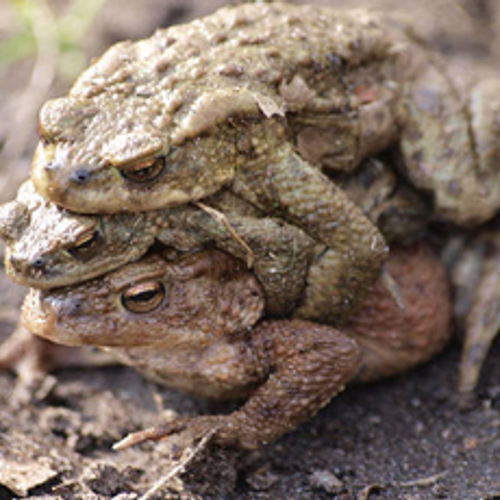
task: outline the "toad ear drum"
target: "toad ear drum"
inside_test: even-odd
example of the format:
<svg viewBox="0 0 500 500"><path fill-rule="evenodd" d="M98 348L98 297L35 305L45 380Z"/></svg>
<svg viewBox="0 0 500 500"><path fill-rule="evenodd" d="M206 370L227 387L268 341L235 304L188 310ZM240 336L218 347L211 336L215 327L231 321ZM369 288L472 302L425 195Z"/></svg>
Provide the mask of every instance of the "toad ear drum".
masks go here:
<svg viewBox="0 0 500 500"><path fill-rule="evenodd" d="M158 281L143 283L133 286L122 293L121 301L124 308L131 312L140 314L143 313L148 313L158 308L158 307L163 301L166 295L164 284Z"/></svg>
<svg viewBox="0 0 500 500"><path fill-rule="evenodd" d="M162 156L157 158L136 164L128 167L121 170L121 175L129 181L139 183L145 183L153 181L159 177L165 168L166 161L165 156Z"/></svg>

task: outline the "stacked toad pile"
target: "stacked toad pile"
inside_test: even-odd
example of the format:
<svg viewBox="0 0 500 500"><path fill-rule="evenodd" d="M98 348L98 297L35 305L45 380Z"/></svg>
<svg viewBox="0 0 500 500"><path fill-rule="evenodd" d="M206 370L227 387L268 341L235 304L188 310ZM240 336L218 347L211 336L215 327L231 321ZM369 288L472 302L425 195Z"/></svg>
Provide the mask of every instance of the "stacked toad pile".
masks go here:
<svg viewBox="0 0 500 500"><path fill-rule="evenodd" d="M243 408L228 416L183 420L140 435L126 442L161 436L187 427L195 435L212 430L218 443L254 447L274 439L315 413L357 373L361 351L364 378L395 373L426 359L443 346L448 330L447 282L439 264L422 246L394 252L376 288L387 244L370 217L393 239L410 240L425 226L426 204L409 187L400 185L394 172L377 162L359 163L397 141L403 154L405 175L417 186L432 193L435 213L461 224L486 221L500 206L491 157L487 155L478 174L473 143L469 118L446 79L404 32L369 11L342 12L307 6L250 4L227 8L192 24L160 31L147 40L117 44L83 73L67 97L48 102L40 113L40 141L33 164L32 181L21 188L17 200L3 207L0 225L8 246L5 263L13 277L34 287L24 306L24 322L35 333L67 344L93 344L113 349L121 358L171 386L210 396L252 395ZM345 323L357 307L357 315L346 328L359 342L327 325ZM413 332L401 331L401 324L413 324ZM366 332L365 317L374 330Z"/></svg>

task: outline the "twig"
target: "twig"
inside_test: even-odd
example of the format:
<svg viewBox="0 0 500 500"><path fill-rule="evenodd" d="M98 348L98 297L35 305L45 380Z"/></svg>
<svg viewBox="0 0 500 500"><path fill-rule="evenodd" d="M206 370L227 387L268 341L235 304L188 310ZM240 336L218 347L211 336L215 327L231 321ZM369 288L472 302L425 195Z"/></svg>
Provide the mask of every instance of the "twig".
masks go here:
<svg viewBox="0 0 500 500"><path fill-rule="evenodd" d="M375 483L370 485L369 485L364 488L360 491L358 493L356 496L356 500L369 500L369 497L373 491L379 491L385 489L390 485L386 484L381 484Z"/></svg>
<svg viewBox="0 0 500 500"><path fill-rule="evenodd" d="M398 481L383 483L374 483L367 486L360 490L356 496L356 500L368 500L372 492L387 489L391 487L407 488L416 487L424 487L433 485L443 477L447 475L449 471L443 471L443 472L428 476L407 481Z"/></svg>
<svg viewBox="0 0 500 500"><path fill-rule="evenodd" d="M247 255L247 264L248 268L252 268L254 264L255 258L254 254L252 250L245 241L241 238L230 224L225 215L221 212L200 202L194 203L206 212L217 221L224 225L231 235L236 242L243 248Z"/></svg>
<svg viewBox="0 0 500 500"><path fill-rule="evenodd" d="M421 487L433 485L443 477L448 474L447 470L430 476L414 479L416 480L405 481L392 483L396 486L401 487L407 488L405 487L415 487L413 486Z"/></svg>
<svg viewBox="0 0 500 500"><path fill-rule="evenodd" d="M167 475L161 478L144 494L137 500L149 500L158 492L162 489L174 478L184 471L186 467L206 445L217 429L212 429L206 434L194 448L192 448L185 458L180 461L178 465L173 468Z"/></svg>
<svg viewBox="0 0 500 500"><path fill-rule="evenodd" d="M405 302L402 296L398 285L394 279L387 270L385 266L382 266L381 277L382 282L386 289L391 295L395 302L397 306L401 311L405 311L406 307Z"/></svg>

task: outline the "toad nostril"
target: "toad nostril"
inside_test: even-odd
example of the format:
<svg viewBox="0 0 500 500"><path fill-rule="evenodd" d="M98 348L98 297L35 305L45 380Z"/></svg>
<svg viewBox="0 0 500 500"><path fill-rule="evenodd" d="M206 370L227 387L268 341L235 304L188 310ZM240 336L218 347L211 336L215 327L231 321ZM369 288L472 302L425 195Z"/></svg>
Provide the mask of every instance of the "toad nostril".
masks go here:
<svg viewBox="0 0 500 500"><path fill-rule="evenodd" d="M66 309L67 314L71 316L74 315L78 315L83 310L84 302L82 299L78 298L74 298L67 301L67 311Z"/></svg>
<svg viewBox="0 0 500 500"><path fill-rule="evenodd" d="M36 269L40 269L39 270L44 268L46 264L46 259L42 257L38 257L31 261L31 266Z"/></svg>
<svg viewBox="0 0 500 500"><path fill-rule="evenodd" d="M79 168L81 169L76 170L73 175L72 177L75 183L82 185L86 184L89 180L90 176L89 172L85 169L83 168Z"/></svg>
<svg viewBox="0 0 500 500"><path fill-rule="evenodd" d="M62 318L70 316L77 316L83 313L84 305L84 300L78 297L70 297L62 298L56 297L49 301L53 310L55 314L58 318Z"/></svg>

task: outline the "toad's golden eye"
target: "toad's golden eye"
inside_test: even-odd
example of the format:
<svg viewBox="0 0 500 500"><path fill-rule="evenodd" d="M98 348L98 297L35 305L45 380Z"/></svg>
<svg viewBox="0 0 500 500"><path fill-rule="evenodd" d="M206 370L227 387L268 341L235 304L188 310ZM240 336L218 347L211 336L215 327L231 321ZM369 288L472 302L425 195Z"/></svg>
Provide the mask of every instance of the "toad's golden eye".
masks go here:
<svg viewBox="0 0 500 500"><path fill-rule="evenodd" d="M102 240L101 236L99 232L95 230L91 230L84 233L78 237L73 246L68 248L68 252L74 257L84 262L94 256L101 245Z"/></svg>
<svg viewBox="0 0 500 500"><path fill-rule="evenodd" d="M131 312L138 313L145 313L150 312L157 308L162 302L165 296L165 287L160 281L153 281L136 285L123 292L121 299L123 307Z"/></svg>
<svg viewBox="0 0 500 500"><path fill-rule="evenodd" d="M163 172L165 165L165 156L146 161L137 163L121 170L121 173L124 178L132 182L143 183L149 182L155 180Z"/></svg>

